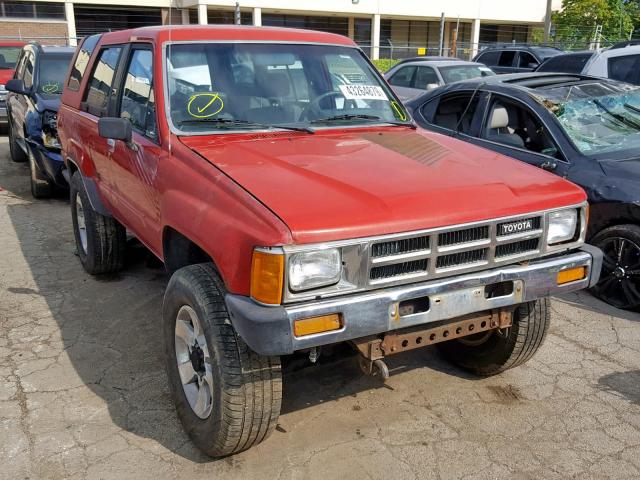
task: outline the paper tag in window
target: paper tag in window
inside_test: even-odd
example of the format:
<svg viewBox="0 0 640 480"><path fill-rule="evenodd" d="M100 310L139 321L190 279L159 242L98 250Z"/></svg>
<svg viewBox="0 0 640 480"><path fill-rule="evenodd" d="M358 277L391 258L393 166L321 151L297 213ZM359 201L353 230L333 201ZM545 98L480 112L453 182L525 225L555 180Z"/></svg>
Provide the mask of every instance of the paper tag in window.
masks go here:
<svg viewBox="0 0 640 480"><path fill-rule="evenodd" d="M388 100L388 98L381 87L369 85L340 85L339 87L345 98L351 100Z"/></svg>

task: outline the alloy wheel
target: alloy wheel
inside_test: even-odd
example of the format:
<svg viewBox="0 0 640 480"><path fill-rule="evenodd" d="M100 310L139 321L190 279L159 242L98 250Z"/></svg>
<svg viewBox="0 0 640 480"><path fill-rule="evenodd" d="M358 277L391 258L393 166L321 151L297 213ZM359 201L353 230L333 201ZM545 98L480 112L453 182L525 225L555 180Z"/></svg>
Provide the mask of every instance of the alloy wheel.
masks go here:
<svg viewBox="0 0 640 480"><path fill-rule="evenodd" d="M594 293L608 303L619 308L628 309L640 307L640 247L634 242L627 238L616 236L606 238L598 245L602 250L604 254L602 271L600 280L594 288Z"/></svg>
<svg viewBox="0 0 640 480"><path fill-rule="evenodd" d="M187 305L183 305L178 312L175 324L175 348L177 367L185 396L193 412L201 419L205 419L210 415L213 404L213 380L210 357L203 328L201 323L194 309Z"/></svg>

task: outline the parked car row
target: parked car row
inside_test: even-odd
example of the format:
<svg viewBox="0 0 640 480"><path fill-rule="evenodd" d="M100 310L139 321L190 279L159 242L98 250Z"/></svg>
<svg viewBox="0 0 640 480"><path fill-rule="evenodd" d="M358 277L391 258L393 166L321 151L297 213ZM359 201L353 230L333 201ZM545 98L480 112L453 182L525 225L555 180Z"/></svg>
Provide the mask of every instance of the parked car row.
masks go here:
<svg viewBox="0 0 640 480"><path fill-rule="evenodd" d="M178 415L193 442L208 455L221 456L240 452L265 439L277 424L282 395L281 357L303 353L314 363L322 352L343 341L353 345L364 372L387 378L386 357L436 343L449 361L480 376L493 375L528 361L541 346L551 320L547 296L589 288L615 305L632 308L640 305L637 283L640 264L639 206L633 177L640 124L640 89L619 82L569 74L496 75L483 64L436 59L405 61L387 75L394 88L436 87L404 104L353 41L339 35L304 30L213 27L151 27L86 37L74 52L57 50L70 65L61 78L40 66L55 49L25 46L13 80L8 85L12 151L24 152L47 181L59 175L69 183L71 219L80 263L89 274L99 275L124 269L126 234L134 235L163 263L171 276L164 298L161 327L168 380ZM517 50L510 65L532 70L554 51ZM36 159L56 151L64 166L54 174ZM44 117L53 108L51 83L61 92L57 117ZM29 97L19 124L18 97ZM42 129L38 139L30 123Z"/></svg>

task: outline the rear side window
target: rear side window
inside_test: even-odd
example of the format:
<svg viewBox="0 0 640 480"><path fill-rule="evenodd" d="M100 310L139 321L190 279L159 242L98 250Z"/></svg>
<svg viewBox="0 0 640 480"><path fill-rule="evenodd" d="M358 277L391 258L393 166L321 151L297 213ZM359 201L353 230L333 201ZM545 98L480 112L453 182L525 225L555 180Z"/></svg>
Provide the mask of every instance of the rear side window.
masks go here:
<svg viewBox="0 0 640 480"><path fill-rule="evenodd" d="M570 73L577 74L582 73L583 68L591 57L593 53L587 53L585 54L576 54L562 55L550 58L542 64L540 66L536 71L541 72L549 72Z"/></svg>
<svg viewBox="0 0 640 480"><path fill-rule="evenodd" d="M484 53L478 58L478 60L477 61L486 65L490 66L494 66L498 64L498 60L499 58L500 52L496 51L492 51Z"/></svg>
<svg viewBox="0 0 640 480"><path fill-rule="evenodd" d="M416 67L414 66L408 66L399 69L398 71L393 74L389 80L389 84L400 87L411 87L411 83Z"/></svg>
<svg viewBox="0 0 640 480"><path fill-rule="evenodd" d="M433 68L429 67L418 67L418 70L415 76L414 83L414 88L423 89L427 89L434 84L439 86L439 79Z"/></svg>
<svg viewBox="0 0 640 480"><path fill-rule="evenodd" d="M537 67L539 62L536 60L534 56L527 52L519 52L518 67L521 68L533 68Z"/></svg>
<svg viewBox="0 0 640 480"><path fill-rule="evenodd" d="M608 59L608 77L617 80L635 84L640 84L640 81L638 69L640 66L640 55L629 55L623 56L612 57Z"/></svg>
<svg viewBox="0 0 640 480"><path fill-rule="evenodd" d="M73 91L79 91L81 81L85 72L90 58L100 38L100 34L87 37L82 43L70 74L68 85L68 88Z"/></svg>
<svg viewBox="0 0 640 480"><path fill-rule="evenodd" d="M87 112L97 116L103 116L106 111L110 93L114 78L115 72L122 47L111 47L104 49L100 52L89 81L85 96L86 108Z"/></svg>
<svg viewBox="0 0 640 480"><path fill-rule="evenodd" d="M436 110L432 114L427 113L429 103L423 107L423 114L429 123L449 130L456 131L466 134L470 133L472 122L479 100L479 95L470 92L468 93L456 93L440 97Z"/></svg>
<svg viewBox="0 0 640 480"><path fill-rule="evenodd" d="M500 66L509 67L513 65L513 61L515 56L516 51L503 51L500 55L500 60L499 58L498 66Z"/></svg>

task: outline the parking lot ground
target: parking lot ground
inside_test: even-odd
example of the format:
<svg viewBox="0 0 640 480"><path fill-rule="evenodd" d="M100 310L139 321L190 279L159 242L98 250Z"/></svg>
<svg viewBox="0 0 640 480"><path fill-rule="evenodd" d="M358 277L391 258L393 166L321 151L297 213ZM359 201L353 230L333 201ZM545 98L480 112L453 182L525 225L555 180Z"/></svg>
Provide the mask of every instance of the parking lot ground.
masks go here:
<svg viewBox="0 0 640 480"><path fill-rule="evenodd" d="M283 411L277 430L267 441L249 451L215 462L196 451L181 428L169 398L160 347L160 310L167 277L141 246L130 245L128 267L119 275L94 279L83 272L74 250L69 209L64 196L46 201L33 201L29 193L27 165L11 163L5 138L0 143L0 478L7 479L89 478L94 479L223 479L421 479L502 478L563 479L638 478L640 474L640 315L612 309L583 293L552 300L553 325L541 352L528 364L490 379L477 379L449 366L431 348L397 356L389 362L393 374L386 384L360 374L354 357L293 371L286 375Z"/></svg>

